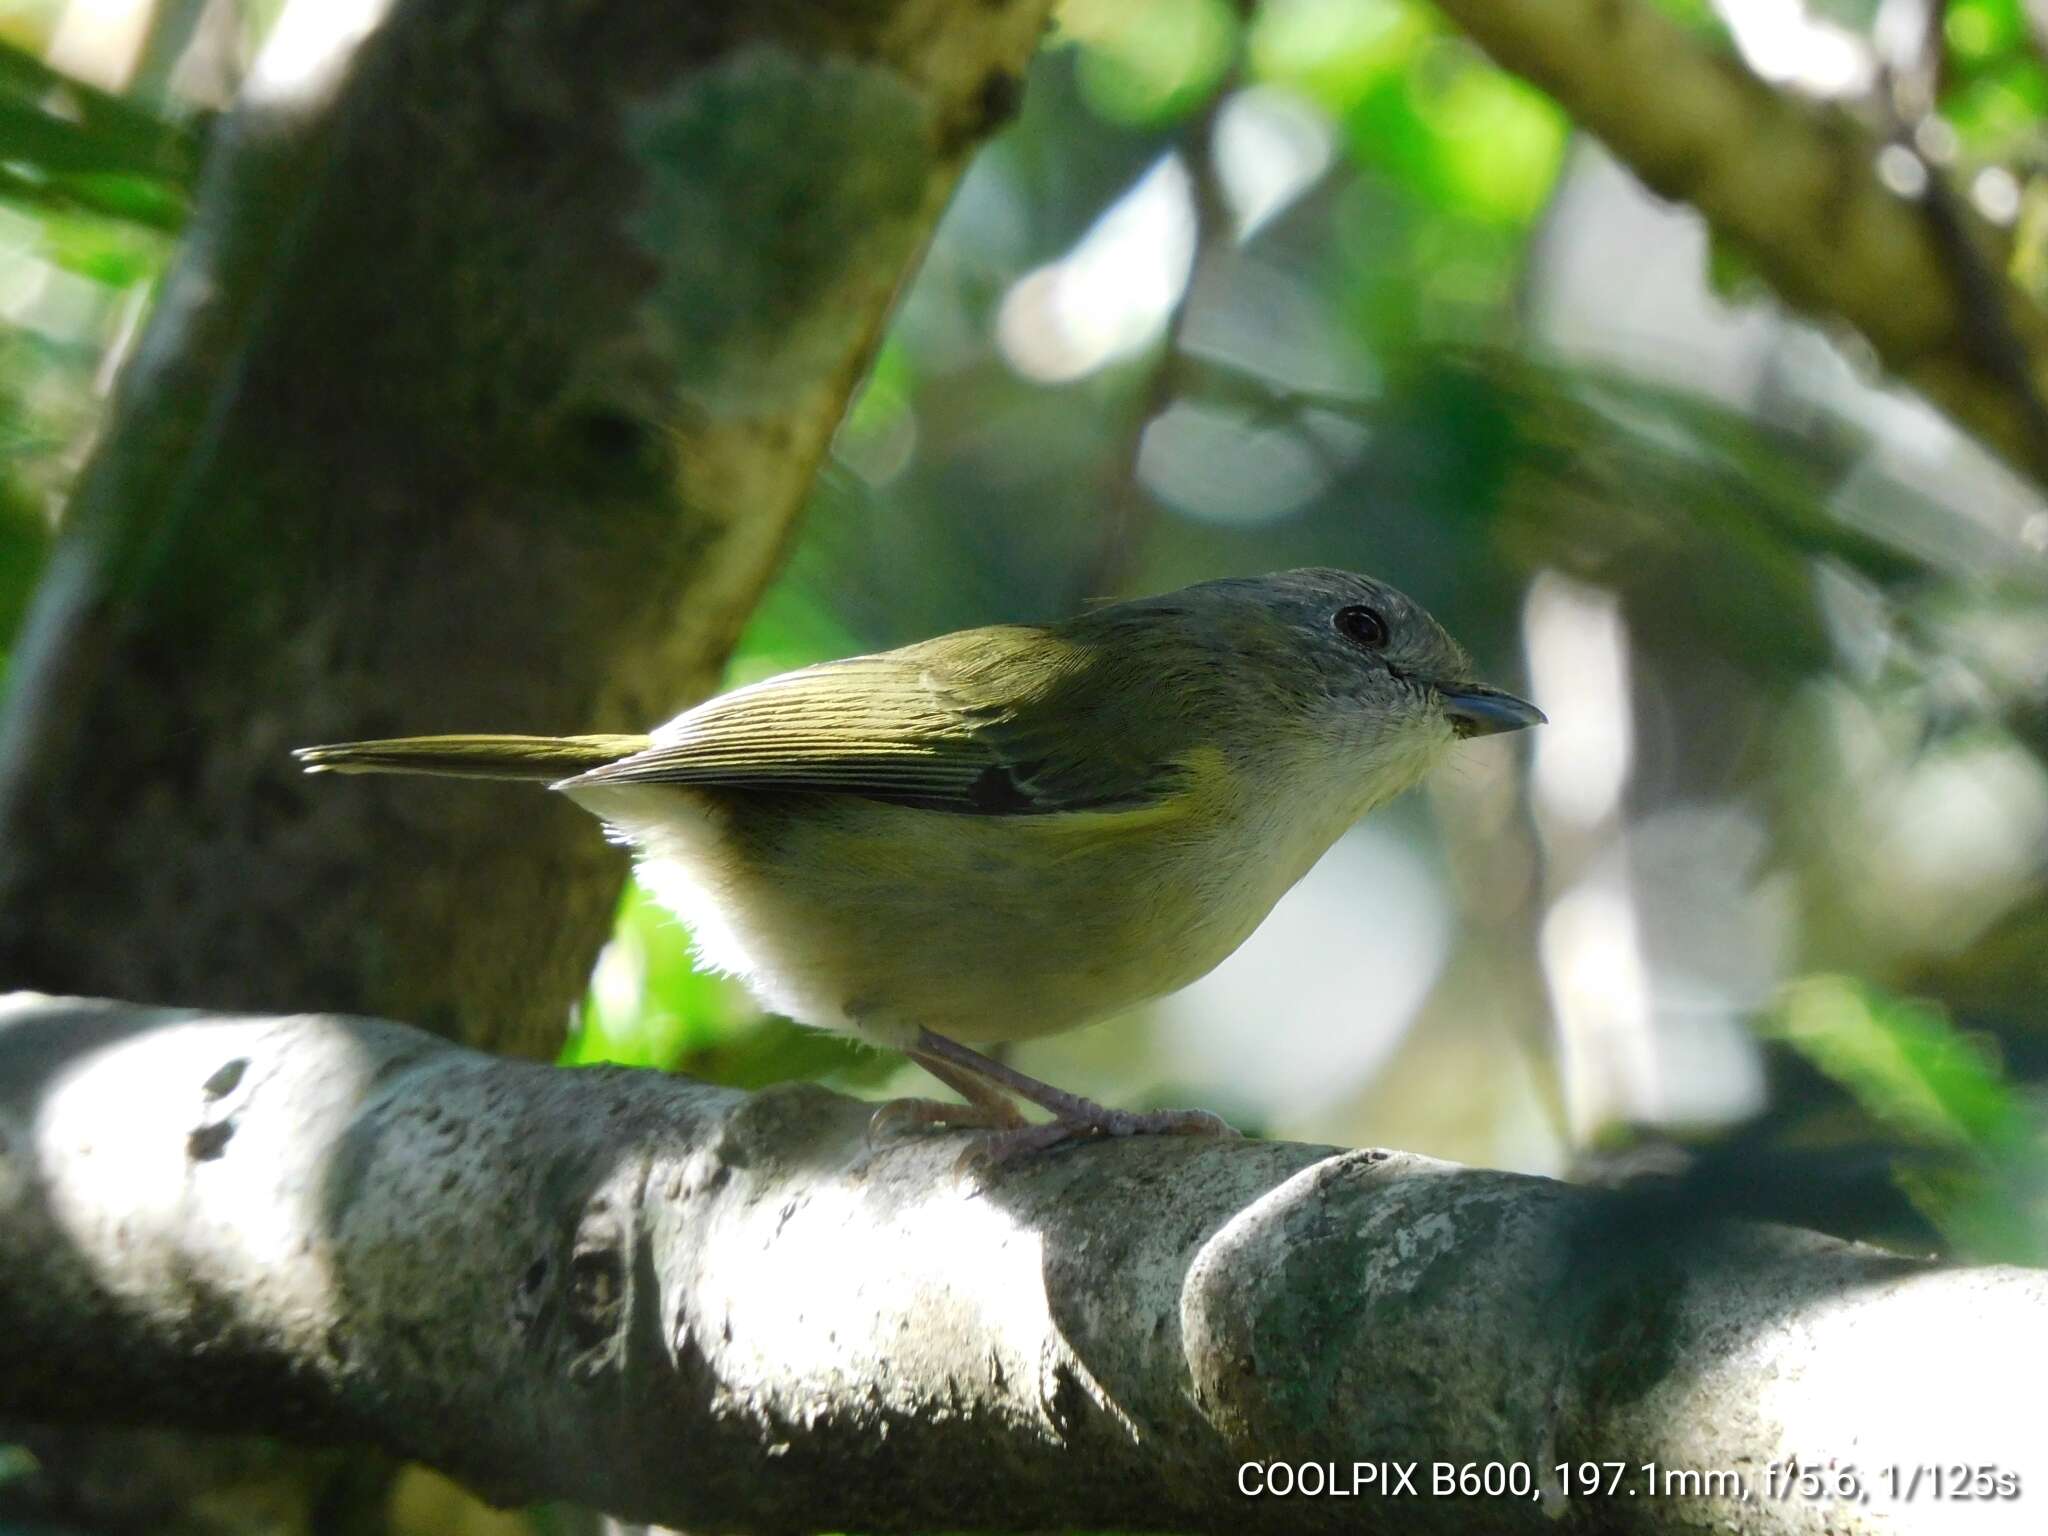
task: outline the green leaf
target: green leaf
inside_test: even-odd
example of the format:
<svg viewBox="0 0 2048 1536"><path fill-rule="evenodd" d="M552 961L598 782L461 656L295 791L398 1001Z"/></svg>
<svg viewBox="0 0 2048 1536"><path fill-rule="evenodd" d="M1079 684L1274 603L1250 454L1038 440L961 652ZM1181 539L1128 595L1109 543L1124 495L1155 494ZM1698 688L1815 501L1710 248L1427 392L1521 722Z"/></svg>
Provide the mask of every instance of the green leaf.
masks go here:
<svg viewBox="0 0 2048 1536"><path fill-rule="evenodd" d="M2018 0L1951 0L1942 19L1944 39L1952 65L1968 66L2012 53L2027 44L2027 25Z"/></svg>
<svg viewBox="0 0 2048 1536"><path fill-rule="evenodd" d="M1249 72L1258 80L1287 86L1319 102L1334 115L1342 116L1378 85L1403 73L1420 48L1442 28L1434 14L1407 0L1270 0L1258 8L1248 39Z"/></svg>
<svg viewBox="0 0 2048 1536"><path fill-rule="evenodd" d="M1874 986L1842 976L1816 976L1788 988L1767 1032L1786 1042L1848 1091L1881 1125L1931 1146L2001 1151L2026 1140L2028 1120L1994 1057L1978 1039L1959 1033L1945 1017L1928 1005L1890 996Z"/></svg>
<svg viewBox="0 0 2048 1536"><path fill-rule="evenodd" d="M2030 55L2012 55L1970 75L1944 93L1941 108L1943 117L1953 126L1967 147L1982 152L2032 144L2048 106L2048 69Z"/></svg>
<svg viewBox="0 0 2048 1536"><path fill-rule="evenodd" d="M138 207L115 199L130 212L119 216L129 222L86 214L54 211L42 219L36 251L53 264L110 288L124 289L155 277L168 258L168 245L159 235L134 225L154 223L154 218L135 217ZM118 184L124 197L129 191L146 195L151 183L115 178L103 185L110 188ZM0 186L5 186L4 173L0 173Z"/></svg>
<svg viewBox="0 0 2048 1536"><path fill-rule="evenodd" d="M1137 126L1157 126L1182 117L1212 96L1235 56L1239 37L1236 17L1224 0L1069 0L1059 13L1063 36L1081 45L1077 77L1084 100L1107 121Z"/></svg>
<svg viewBox="0 0 2048 1536"><path fill-rule="evenodd" d="M2038 1118L2006 1077L1996 1056L1980 1039L1960 1032L1936 1009L1846 976L1815 976L1789 987L1765 1031L1788 1044L1846 1091L1877 1124L1936 1155L1900 1158L1894 1170L1899 1186L1956 1250L1972 1258L2039 1264L2048 1259L2048 1154L2042 1148Z"/></svg>
<svg viewBox="0 0 2048 1536"><path fill-rule="evenodd" d="M131 101L66 77L26 51L0 42L0 160L31 165L48 172L109 172L149 177L181 192L189 192L196 182L203 149L201 136L186 125L160 116Z"/></svg>
<svg viewBox="0 0 2048 1536"><path fill-rule="evenodd" d="M1449 199L1480 219L1515 224L1527 223L1541 211L1557 179L1569 126L1559 109L1539 92L1491 65L1474 51L1456 43L1454 57L1441 71L1417 71L1410 82L1417 119L1431 131L1437 180Z"/></svg>
<svg viewBox="0 0 2048 1536"><path fill-rule="evenodd" d="M1247 43L1250 73L1261 81L1283 85L1318 102L1342 123L1352 160L1387 175L1444 214L1487 223L1523 225L1541 210L1557 178L1569 125L1561 111L1544 95L1495 66L1473 46L1447 31L1438 16L1411 0L1284 0L1261 7Z"/></svg>

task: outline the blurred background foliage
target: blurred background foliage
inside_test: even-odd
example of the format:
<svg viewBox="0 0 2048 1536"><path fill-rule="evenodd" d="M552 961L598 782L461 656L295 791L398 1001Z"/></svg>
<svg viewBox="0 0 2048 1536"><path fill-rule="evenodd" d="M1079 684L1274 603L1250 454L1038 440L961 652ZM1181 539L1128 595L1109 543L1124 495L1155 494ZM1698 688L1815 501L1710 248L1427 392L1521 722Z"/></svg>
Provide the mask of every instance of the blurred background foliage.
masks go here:
<svg viewBox="0 0 2048 1536"><path fill-rule="evenodd" d="M1021 1048L1021 1066L1119 1102L1201 1102L1262 1133L1406 1147L1498 1166L1616 1178L1650 1167L1710 1199L1982 1257L2042 1258L2041 1084L2048 1075L2048 504L1873 367L1860 341L1791 319L1687 209L1655 201L1544 97L1493 66L1420 0L1065 0L1014 124L975 161L847 419L792 558L732 662L733 681L971 624L1060 615L1091 599L1312 562L1371 570L1429 604L1497 682L1532 692L1554 723L1529 737L1469 744L1433 784L1352 833L1215 976L1123 1023ZM211 124L285 5L247 0L0 0L0 647L8 643L192 199ZM631 1061L747 1086L811 1075L866 1094L931 1091L896 1060L762 1016L730 982L691 969L687 933L630 888L563 1059ZM2048 73L2023 0L1955 0L1930 16L1935 109L1910 126L1944 179L2012 237L2014 275L2048 293ZM1870 115L1900 65L1898 0L1664 0L1700 37L1780 86ZM575 730L577 720L470 720L449 729Z"/></svg>

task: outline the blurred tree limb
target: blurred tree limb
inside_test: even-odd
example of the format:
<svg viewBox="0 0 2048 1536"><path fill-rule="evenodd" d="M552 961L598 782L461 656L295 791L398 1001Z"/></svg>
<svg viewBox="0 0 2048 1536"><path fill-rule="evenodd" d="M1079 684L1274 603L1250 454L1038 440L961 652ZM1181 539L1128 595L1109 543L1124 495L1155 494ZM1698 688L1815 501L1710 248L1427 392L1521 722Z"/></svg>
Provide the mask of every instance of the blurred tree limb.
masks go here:
<svg viewBox="0 0 2048 1536"><path fill-rule="evenodd" d="M572 809L489 793L328 794L298 778L286 749L309 741L419 729L643 727L708 690L770 571L894 297L972 147L1012 111L1049 0L888 0L862 6L397 0L387 8L294 6L212 146L189 232L72 505L14 657L0 720L0 974L13 984L226 1006L343 1008L399 1016L488 1047L551 1055L611 922L625 865ZM126 124L120 103L81 93L84 106Z"/></svg>
<svg viewBox="0 0 2048 1536"><path fill-rule="evenodd" d="M957 1136L867 1146L868 1107L807 1086L748 1097L643 1071L561 1069L488 1058L380 1020L232 1017L17 994L0 1012L0 1414L127 1418L366 1440L447 1469L502 1501L565 1496L640 1519L721 1530L1118 1529L1666 1532L1951 1531L1954 1505L1888 1498L1883 1467L1966 1461L2020 1474L2022 1498L1981 1504L1973 1530L2019 1529L2048 1477L2029 1396L2048 1369L2048 1275L2015 1269L1947 1269L1788 1229L1686 1221L1629 1197L1381 1152L1158 1139L1071 1150L976 1180L956 1172ZM1743 1473L1757 1495L1577 1498L1246 1499L1236 1481L1244 1461L1359 1462L1602 1462ZM1871 1498L1765 1494L1768 1468L1794 1460L1834 1475L1852 1466Z"/></svg>
<svg viewBox="0 0 2048 1536"><path fill-rule="evenodd" d="M1937 195L1934 207L1892 194L1877 177L1877 159L1887 140L1840 110L1778 92L1734 58L1645 0L1436 0L1440 8L1502 65L1550 93L1580 126L1596 134L1656 192L1691 203L1751 253L1760 271L1791 304L1815 315L1845 321L1866 336L1887 366L2033 479L2048 485L2048 441L2038 429L2048 388L2048 316L2001 274L2000 240L1958 200Z"/></svg>

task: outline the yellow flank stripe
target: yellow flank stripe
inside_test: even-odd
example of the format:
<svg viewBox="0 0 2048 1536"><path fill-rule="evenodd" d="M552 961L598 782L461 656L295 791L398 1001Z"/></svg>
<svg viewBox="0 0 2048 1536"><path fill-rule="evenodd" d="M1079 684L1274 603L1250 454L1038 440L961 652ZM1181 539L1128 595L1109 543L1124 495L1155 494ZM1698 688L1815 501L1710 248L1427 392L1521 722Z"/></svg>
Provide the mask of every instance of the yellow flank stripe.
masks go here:
<svg viewBox="0 0 2048 1536"><path fill-rule="evenodd" d="M1019 819L1055 835L1118 834L1157 829L1188 818L1200 811L1219 809L1237 797L1240 782L1220 750L1203 745L1172 761L1184 777L1181 784L1152 803L1134 808L1065 811Z"/></svg>

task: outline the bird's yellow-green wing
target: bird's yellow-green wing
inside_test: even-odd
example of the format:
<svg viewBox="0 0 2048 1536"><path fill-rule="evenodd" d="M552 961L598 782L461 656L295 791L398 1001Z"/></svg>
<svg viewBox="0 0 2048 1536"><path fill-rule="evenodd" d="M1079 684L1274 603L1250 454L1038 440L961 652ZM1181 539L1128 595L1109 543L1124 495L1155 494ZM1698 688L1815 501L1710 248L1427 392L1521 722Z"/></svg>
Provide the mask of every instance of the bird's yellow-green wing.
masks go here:
<svg viewBox="0 0 2048 1536"><path fill-rule="evenodd" d="M1097 665L1093 653L1046 629L1002 626L953 634L899 650L808 667L708 701L657 731L649 748L563 785L687 784L747 790L838 794L962 814L1017 815L1134 808L1169 796L1183 777L1174 742L1125 727L1115 706L1118 682Z"/></svg>

